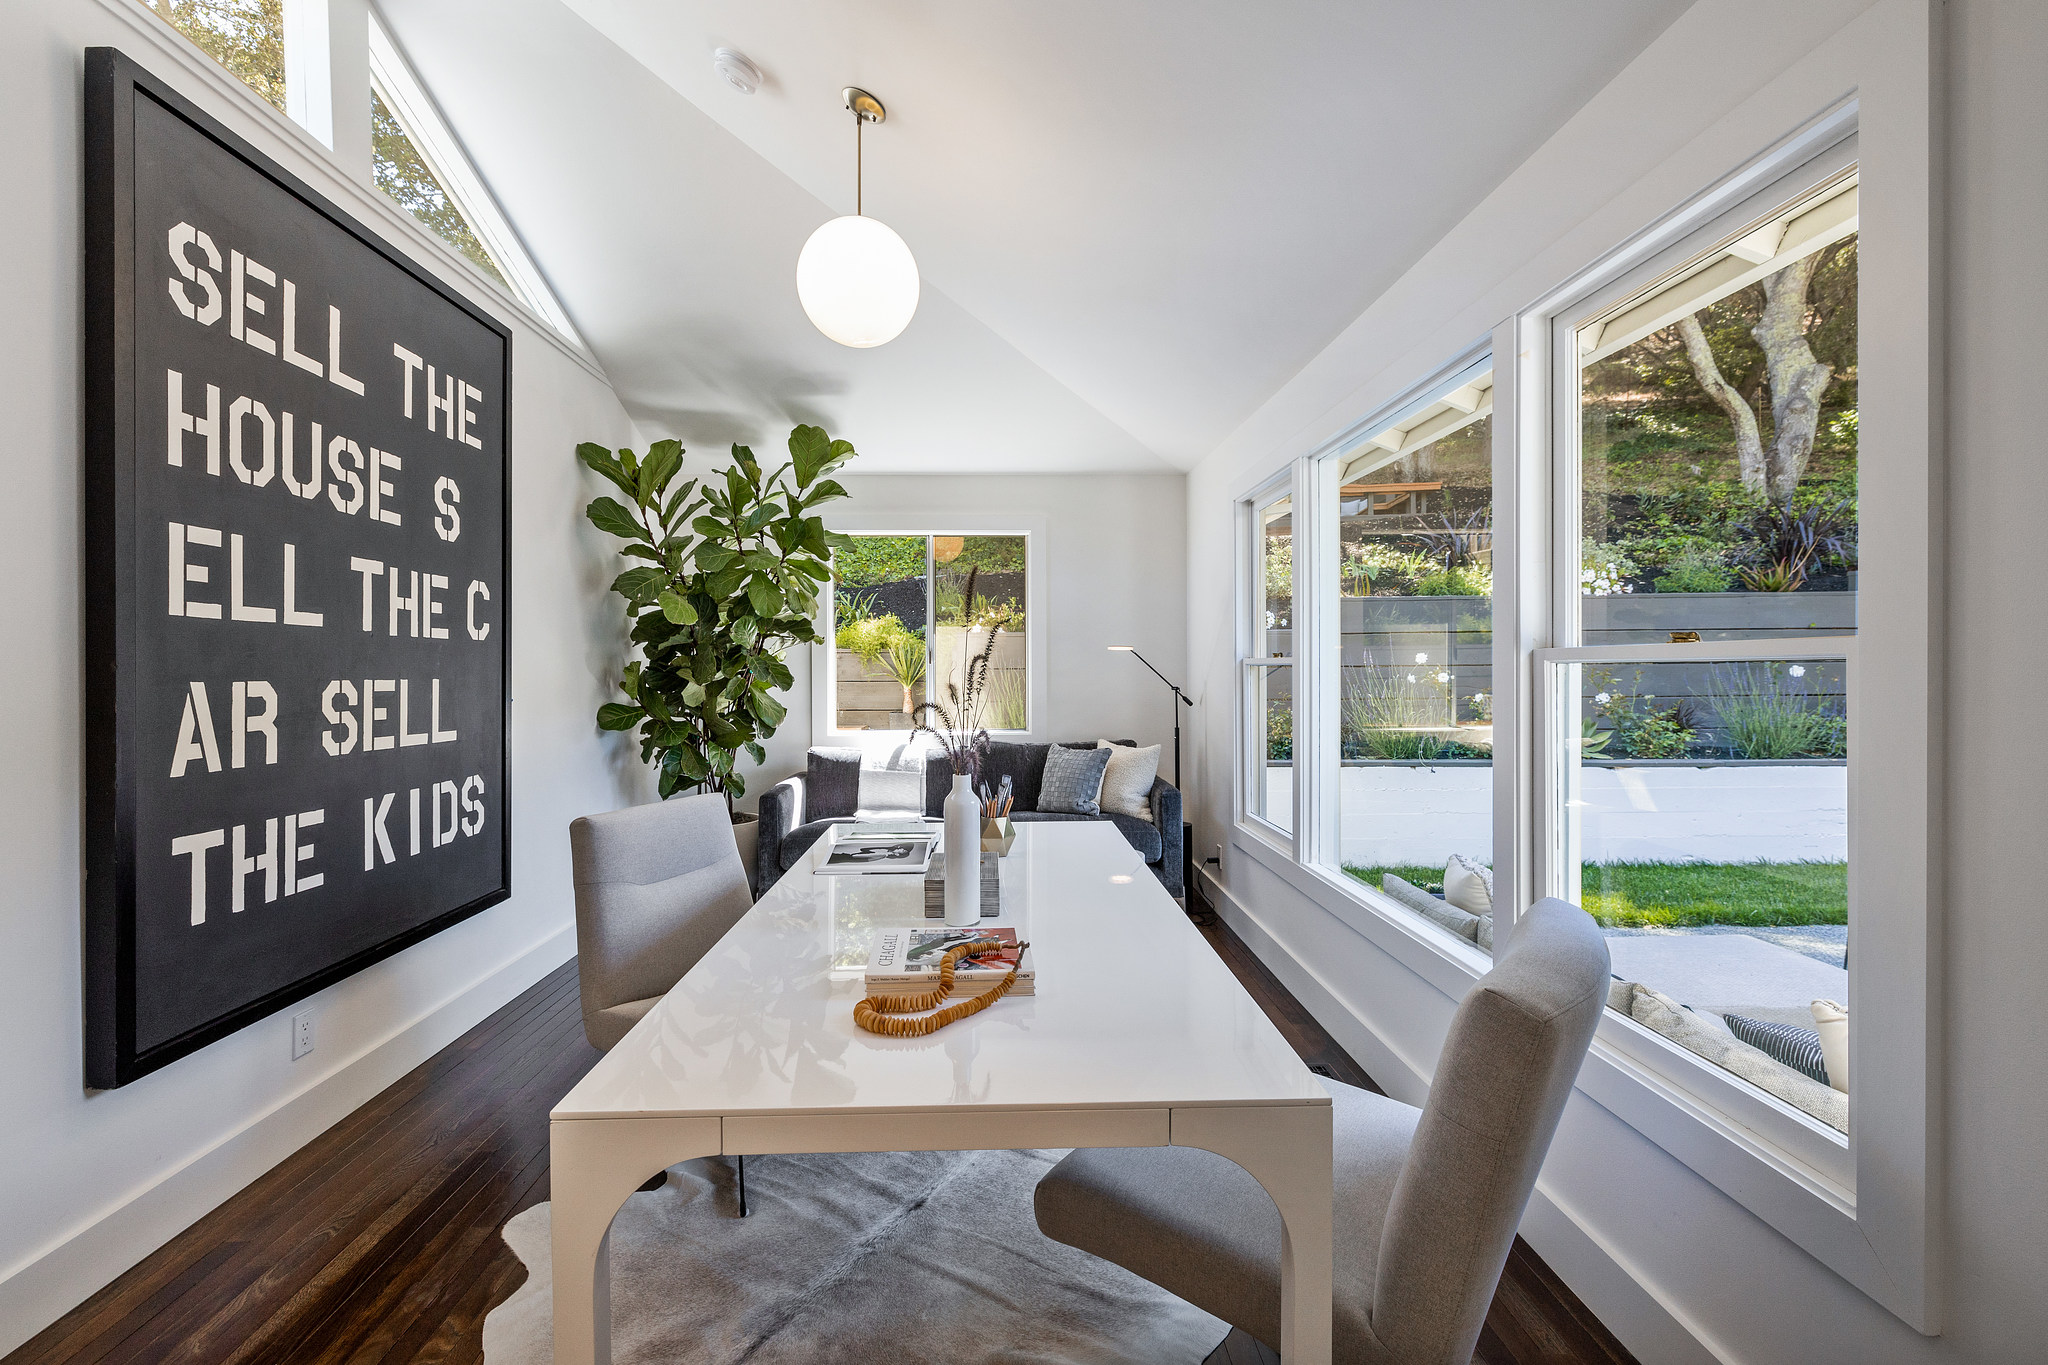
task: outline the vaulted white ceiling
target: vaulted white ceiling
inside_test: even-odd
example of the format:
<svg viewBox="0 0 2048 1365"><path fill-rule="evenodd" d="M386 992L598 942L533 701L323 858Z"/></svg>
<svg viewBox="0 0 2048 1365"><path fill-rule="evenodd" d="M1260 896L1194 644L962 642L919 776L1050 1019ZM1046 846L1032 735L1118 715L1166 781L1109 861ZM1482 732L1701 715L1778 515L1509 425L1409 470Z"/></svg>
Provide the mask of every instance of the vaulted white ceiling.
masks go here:
<svg viewBox="0 0 2048 1365"><path fill-rule="evenodd" d="M1683 0L1289 0L1257 6L1230 0L1021 0L1006 4L937 0L701 0L384 0L381 11L642 426L701 444L774 439L794 420L817 421L857 442L865 470L1042 471L1187 468L1212 449L1690 3ZM812 330L794 294L795 255L820 221L853 210L853 129L838 92L852 83L884 99L890 118L866 135L866 209L905 237L925 277L920 313L899 340L867 352L841 348ZM720 45L742 49L769 77L752 97L727 86L710 67Z"/></svg>

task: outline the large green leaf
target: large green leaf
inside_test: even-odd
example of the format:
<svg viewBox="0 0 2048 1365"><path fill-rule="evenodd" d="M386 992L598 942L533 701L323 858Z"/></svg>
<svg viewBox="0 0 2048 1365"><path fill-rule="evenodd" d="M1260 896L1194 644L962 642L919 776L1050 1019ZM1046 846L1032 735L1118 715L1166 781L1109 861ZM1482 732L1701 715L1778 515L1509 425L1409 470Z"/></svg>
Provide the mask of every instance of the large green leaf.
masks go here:
<svg viewBox="0 0 2048 1365"><path fill-rule="evenodd" d="M646 714L640 707L622 703L608 703L601 706L597 713L597 721L601 728L610 731L620 731L629 730L641 720Z"/></svg>
<svg viewBox="0 0 2048 1365"><path fill-rule="evenodd" d="M629 496L636 494L634 483L627 475L623 467L611 450L601 445L585 442L576 446L576 455L582 463L605 477Z"/></svg>
<svg viewBox="0 0 2048 1365"><path fill-rule="evenodd" d="M683 452L680 442L672 438L653 443L639 472L637 494L639 502L644 506L656 502L668 483L680 468Z"/></svg>
<svg viewBox="0 0 2048 1365"><path fill-rule="evenodd" d="M771 729L779 725L786 715L786 707L771 696L761 692L755 692L752 697L752 709L762 722Z"/></svg>
<svg viewBox="0 0 2048 1365"><path fill-rule="evenodd" d="M799 425L792 430L788 443L797 486L800 490L808 487L832 458L832 442L822 428L808 425Z"/></svg>
<svg viewBox="0 0 2048 1365"><path fill-rule="evenodd" d="M751 570L743 561L711 575L707 583L707 590L716 601L725 602L740 590L741 585L751 576Z"/></svg>
<svg viewBox="0 0 2048 1365"><path fill-rule="evenodd" d="M600 529L625 539L651 543L651 538L632 512L611 497L601 497L591 502L586 510L590 521Z"/></svg>
<svg viewBox="0 0 2048 1365"><path fill-rule="evenodd" d="M695 609L683 598L671 589L662 593L658 599L658 603L665 617L673 624L688 626L695 623L698 619Z"/></svg>
<svg viewBox="0 0 2048 1365"><path fill-rule="evenodd" d="M749 601L760 616L771 616L780 611L782 604L782 595L771 582L760 576L754 576L747 584L746 590Z"/></svg>
<svg viewBox="0 0 2048 1365"><path fill-rule="evenodd" d="M711 515L700 515L693 520L692 527L700 535L713 542L722 542L730 532L730 528L726 523Z"/></svg>
<svg viewBox="0 0 2048 1365"><path fill-rule="evenodd" d="M835 480L829 478L820 482L805 495L803 503L806 508L828 501L849 496L844 487Z"/></svg>
<svg viewBox="0 0 2048 1365"><path fill-rule="evenodd" d="M667 579L666 571L652 567L637 567L626 570L617 576L612 585L612 590L624 596L637 607L653 602L662 591Z"/></svg>

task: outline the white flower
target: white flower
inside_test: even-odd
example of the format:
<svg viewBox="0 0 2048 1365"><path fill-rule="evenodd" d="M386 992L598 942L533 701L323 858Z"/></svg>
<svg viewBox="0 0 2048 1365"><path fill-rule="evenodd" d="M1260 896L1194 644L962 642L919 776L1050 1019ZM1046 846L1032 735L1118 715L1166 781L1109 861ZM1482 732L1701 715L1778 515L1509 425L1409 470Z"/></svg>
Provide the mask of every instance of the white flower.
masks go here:
<svg viewBox="0 0 2048 1365"><path fill-rule="evenodd" d="M1422 664L1428 662L1428 654L1425 652L1419 652L1415 655L1414 662L1418 664Z"/></svg>
<svg viewBox="0 0 2048 1365"><path fill-rule="evenodd" d="M1447 671L1438 671L1435 676L1437 682L1441 683L1449 681L1450 675Z"/></svg>
<svg viewBox="0 0 2048 1365"><path fill-rule="evenodd" d="M1793 678L1802 678L1805 674L1805 668L1801 665L1793 664L1788 671Z"/></svg>
<svg viewBox="0 0 2048 1365"><path fill-rule="evenodd" d="M1486 699L1487 694L1482 691L1476 692L1472 695L1471 700L1474 703L1483 703Z"/></svg>
<svg viewBox="0 0 2048 1365"><path fill-rule="evenodd" d="M1597 705L1605 705L1609 703L1611 699L1609 694L1605 692L1600 692L1595 695L1594 699Z"/></svg>
<svg viewBox="0 0 2048 1365"><path fill-rule="evenodd" d="M1275 614L1268 610L1265 614L1265 624L1267 628L1273 628L1275 624Z"/></svg>
<svg viewBox="0 0 2048 1365"><path fill-rule="evenodd" d="M1407 680L1412 683L1417 681L1417 675L1410 673L1412 674L1407 675Z"/></svg>

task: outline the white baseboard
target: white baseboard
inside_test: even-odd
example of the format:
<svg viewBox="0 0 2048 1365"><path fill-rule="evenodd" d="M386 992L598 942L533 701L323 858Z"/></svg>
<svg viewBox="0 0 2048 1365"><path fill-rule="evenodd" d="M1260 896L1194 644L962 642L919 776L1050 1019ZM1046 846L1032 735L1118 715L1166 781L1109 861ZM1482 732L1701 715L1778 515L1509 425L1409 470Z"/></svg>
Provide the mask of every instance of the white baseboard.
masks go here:
<svg viewBox="0 0 2048 1365"><path fill-rule="evenodd" d="M1661 1293L1616 1258L1609 1243L1574 1214L1566 1201L1540 1178L1520 1231L1553 1270L1640 1359L1696 1365L1736 1365L1733 1356L1715 1346ZM1427 1095L1429 1073L1416 1061L1399 1055L1341 1000L1340 994L1206 868L1198 872L1206 898L1224 921L1310 1013L1389 1094L1418 1105Z"/></svg>
<svg viewBox="0 0 2048 1365"><path fill-rule="evenodd" d="M303 1089L285 1097L143 1189L31 1255L0 1277L0 1357L15 1349L461 1035L574 955L573 926L565 926L364 1049Z"/></svg>

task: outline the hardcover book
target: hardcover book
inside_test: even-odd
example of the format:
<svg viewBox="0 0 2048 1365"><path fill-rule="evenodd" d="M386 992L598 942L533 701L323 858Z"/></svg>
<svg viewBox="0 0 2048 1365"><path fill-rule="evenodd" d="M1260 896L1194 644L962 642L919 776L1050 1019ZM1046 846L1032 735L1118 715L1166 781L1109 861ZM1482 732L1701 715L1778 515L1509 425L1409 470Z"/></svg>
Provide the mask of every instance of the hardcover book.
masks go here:
<svg viewBox="0 0 2048 1365"><path fill-rule="evenodd" d="M905 995L932 990L947 949L966 941L994 939L1014 946L1018 940L1014 927L989 927L972 930L931 930L888 928L877 930L866 971L865 984L868 995ZM996 986L1014 964L1019 974L1010 994L1027 996L1035 992L1035 964L1030 948L1008 947L1005 952L956 964L953 997L971 997Z"/></svg>

